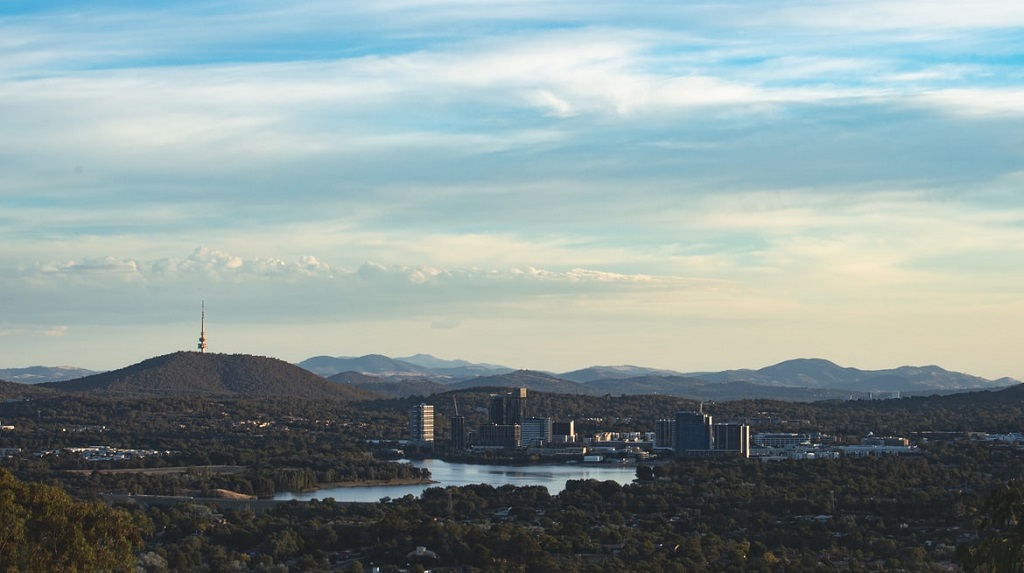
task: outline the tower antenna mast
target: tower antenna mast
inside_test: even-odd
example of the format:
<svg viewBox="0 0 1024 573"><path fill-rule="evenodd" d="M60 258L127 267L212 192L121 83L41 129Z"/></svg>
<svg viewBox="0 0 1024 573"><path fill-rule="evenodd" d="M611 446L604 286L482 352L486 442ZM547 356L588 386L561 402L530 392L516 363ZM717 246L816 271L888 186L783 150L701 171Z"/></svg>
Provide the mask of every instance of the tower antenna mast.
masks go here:
<svg viewBox="0 0 1024 573"><path fill-rule="evenodd" d="M198 349L201 353L205 353L207 346L207 339L205 333L205 301L202 302L201 321L201 333L199 338Z"/></svg>

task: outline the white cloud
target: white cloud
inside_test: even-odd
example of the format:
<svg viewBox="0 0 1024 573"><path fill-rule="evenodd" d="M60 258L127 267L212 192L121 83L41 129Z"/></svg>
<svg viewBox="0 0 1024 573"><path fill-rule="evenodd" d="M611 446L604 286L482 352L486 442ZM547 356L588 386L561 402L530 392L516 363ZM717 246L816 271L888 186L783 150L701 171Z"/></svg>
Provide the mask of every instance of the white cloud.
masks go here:
<svg viewBox="0 0 1024 573"><path fill-rule="evenodd" d="M548 90L541 89L528 92L525 97L526 101L540 108L549 108L552 115L565 118L574 116L578 113L573 105Z"/></svg>
<svg viewBox="0 0 1024 573"><path fill-rule="evenodd" d="M935 107L947 113L970 116L976 116L993 118L1008 117L1018 119L1024 116L1024 110L1020 104L1024 99L1024 88L954 88L930 91L919 95L915 99L919 101L924 105Z"/></svg>
<svg viewBox="0 0 1024 573"><path fill-rule="evenodd" d="M24 325L16 326L0 323L0 337L33 337L37 336L54 337L65 337L68 333L69 327L66 325Z"/></svg>
<svg viewBox="0 0 1024 573"><path fill-rule="evenodd" d="M122 283L121 274L150 283L192 281L199 275L212 279L236 282L242 280L267 280L312 281L325 280L380 288L399 285L405 288L418 288L424 286L509 285L523 285L523 278L542 291L545 285L573 285L594 288L631 288L635 286L672 289L681 286L697 286L705 283L699 280L675 277L627 274L580 268L573 268L562 271L527 268L490 269L473 267L442 270L429 266L384 265L368 261L352 271L332 266L311 255L303 256L296 261L262 257L244 258L201 246L186 258L164 258L156 261L120 260L108 256L96 259L37 264L34 268L23 273L24 278L35 280L53 275L71 283L82 275L91 277L102 273Z"/></svg>
<svg viewBox="0 0 1024 573"><path fill-rule="evenodd" d="M852 3L841 0L753 5L744 2L740 8L735 2L717 5L719 11L711 13L719 24L726 15L730 16L735 26L746 30L757 29L807 30L823 37L856 33L867 33L882 38L896 38L903 39L924 36L932 38L954 32L978 30L1014 28L1024 25L1024 12L1019 3L1012 0L985 0L978 2L967 0L945 2L940 11L929 0L902 0L898 2L871 0Z"/></svg>
<svg viewBox="0 0 1024 573"><path fill-rule="evenodd" d="M56 326L47 328L43 331L44 336L59 337L66 336L69 328L65 325Z"/></svg>

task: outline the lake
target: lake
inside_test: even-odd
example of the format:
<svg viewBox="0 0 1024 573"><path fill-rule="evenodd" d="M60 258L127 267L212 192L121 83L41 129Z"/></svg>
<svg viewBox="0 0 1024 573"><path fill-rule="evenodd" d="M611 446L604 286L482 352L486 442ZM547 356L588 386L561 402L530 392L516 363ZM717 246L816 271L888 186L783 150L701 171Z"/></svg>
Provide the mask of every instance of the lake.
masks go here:
<svg viewBox="0 0 1024 573"><path fill-rule="evenodd" d="M431 470L431 479L438 483L415 485L340 487L323 489L312 492L298 493L285 492L274 495L275 500L307 500L332 498L340 502L378 502L382 497L399 498L411 494L418 497L427 487L443 487L485 483L497 487L503 485L528 486L545 486L552 495L560 493L568 480L581 479L612 480L624 485L632 482L636 475L636 469L634 465L590 464L586 463L564 464L541 464L516 466L455 463L427 459L409 462L414 466Z"/></svg>

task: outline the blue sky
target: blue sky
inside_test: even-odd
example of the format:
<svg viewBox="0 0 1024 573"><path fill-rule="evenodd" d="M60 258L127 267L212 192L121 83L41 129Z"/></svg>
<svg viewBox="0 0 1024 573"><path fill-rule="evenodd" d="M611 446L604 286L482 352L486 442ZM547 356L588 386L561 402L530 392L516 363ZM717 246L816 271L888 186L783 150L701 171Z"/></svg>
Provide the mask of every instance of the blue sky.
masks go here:
<svg viewBox="0 0 1024 573"><path fill-rule="evenodd" d="M408 0L373 2L5 2L0 15L0 367L69 364L105 370L196 345L200 301L206 300L210 351L269 355L296 362L311 356L418 353L549 370L629 363L688 371L763 366L794 357L819 357L866 369L930 363L987 377L1024 376L1017 346L1024 304L1024 5L1014 1L934 2L648 2L490 2Z"/></svg>

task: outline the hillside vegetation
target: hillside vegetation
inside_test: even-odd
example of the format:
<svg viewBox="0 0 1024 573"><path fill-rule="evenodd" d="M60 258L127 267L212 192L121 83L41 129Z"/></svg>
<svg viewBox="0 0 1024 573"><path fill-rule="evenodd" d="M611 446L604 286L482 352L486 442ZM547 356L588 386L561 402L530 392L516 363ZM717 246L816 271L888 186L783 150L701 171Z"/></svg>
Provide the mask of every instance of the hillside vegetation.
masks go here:
<svg viewBox="0 0 1024 573"><path fill-rule="evenodd" d="M358 400L373 397L373 392L350 386L335 384L306 370L278 359L248 355L209 354L194 352L178 352L153 358L125 368L69 381L40 384L36 386L67 392L112 396L173 396L204 395L287 396L303 398L328 398Z"/></svg>
<svg viewBox="0 0 1024 573"><path fill-rule="evenodd" d="M4 401L43 397L53 395L52 391L37 386L0 380L0 400Z"/></svg>

